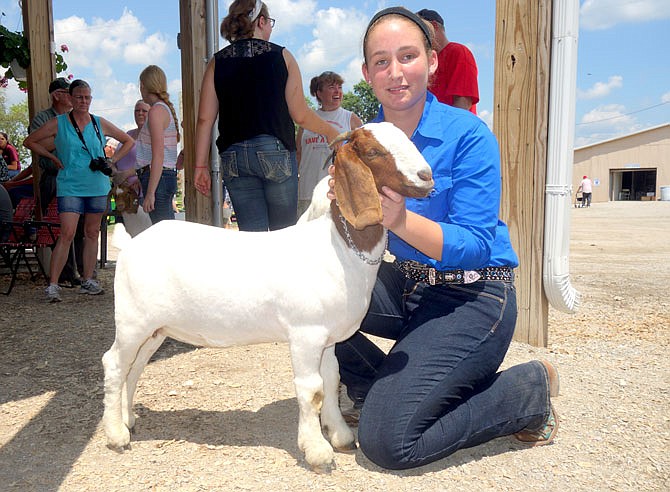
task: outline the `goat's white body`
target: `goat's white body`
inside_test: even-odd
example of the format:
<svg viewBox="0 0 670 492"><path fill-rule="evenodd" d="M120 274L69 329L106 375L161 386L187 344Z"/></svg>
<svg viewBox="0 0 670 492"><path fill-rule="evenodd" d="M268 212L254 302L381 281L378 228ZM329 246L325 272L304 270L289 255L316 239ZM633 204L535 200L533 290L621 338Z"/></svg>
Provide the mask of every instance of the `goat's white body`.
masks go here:
<svg viewBox="0 0 670 492"><path fill-rule="evenodd" d="M334 344L351 336L358 328L367 310L378 267L365 264L339 235L328 213L308 223L268 233L244 233L180 221L162 221L126 243L118 258L115 277L116 340L103 359L105 370L105 400L104 425L110 447L126 447L130 440L129 430L134 424L132 405L137 380L150 357L166 336L198 346L220 347L268 342L289 342L299 407L299 445L305 452L307 462L316 469L328 467L333 458L333 449L323 437L321 427L329 434L333 446L344 451L355 448L354 436L342 418L338 404L338 366L334 353ZM369 255L375 259L382 255L386 243L381 240Z"/></svg>
<svg viewBox="0 0 670 492"><path fill-rule="evenodd" d="M132 327L143 337L161 328L161 334L196 345L218 347L280 341L287 342L294 336L305 336L323 328L326 346L348 338L356 329L367 309L377 267L366 265L346 244L338 234L330 217L325 217L278 231L261 234L238 232L181 221L162 221L128 243L120 253L116 268L115 289L117 326ZM382 254L385 245L381 242L370 255L376 258ZM123 335L129 335L129 328L124 328Z"/></svg>
<svg viewBox="0 0 670 492"><path fill-rule="evenodd" d="M295 226L274 232L237 232L182 221L162 221L125 244L118 257L115 281L115 307L116 339L103 358L105 373L105 407L103 423L110 447L126 447L130 441L130 429L135 425L132 404L137 381L145 365L167 336L199 346L220 347L268 342L289 342L297 398L300 409L298 441L308 463L316 469L328 467L333 460L333 447L323 438L322 427L334 447L344 450L355 449L355 437L342 418L338 403L339 372L333 345L350 337L358 328L368 308L379 265L374 261L366 262L339 233L330 211L319 205L325 200L327 182L315 206L316 213ZM394 163L388 175L394 179L401 173L405 180L396 186L428 192L432 185L429 166L402 132L388 123L381 123L357 134L361 139L373 137L387 148L396 147L404 141L407 148L396 151L409 157ZM380 260L385 248L385 232L378 226L379 240L362 255L371 260ZM361 189L358 196L371 197L375 189ZM351 165L364 166L362 161Z"/></svg>

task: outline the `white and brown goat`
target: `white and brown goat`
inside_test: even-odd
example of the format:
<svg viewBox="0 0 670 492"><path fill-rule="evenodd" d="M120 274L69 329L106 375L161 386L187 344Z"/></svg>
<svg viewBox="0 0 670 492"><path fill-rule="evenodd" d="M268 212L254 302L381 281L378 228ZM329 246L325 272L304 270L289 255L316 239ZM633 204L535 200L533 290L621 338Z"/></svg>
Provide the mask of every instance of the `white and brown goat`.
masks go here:
<svg viewBox="0 0 670 492"><path fill-rule="evenodd" d="M137 381L151 356L167 336L196 346L219 347L270 342L289 342L299 411L298 443L308 464L316 470L327 469L333 461L333 448L323 436L322 427L335 449L355 450L355 437L342 418L338 403L339 372L333 345L350 337L358 328L367 310L386 241L378 192L384 185L408 197L425 197L433 186L431 169L405 134L389 123L367 124L346 135L348 142L337 151L335 162L335 191L337 199L322 217L284 229L270 232L237 232L182 221L162 221L127 243L117 258L115 285L116 340L102 358L105 372L104 428L110 448L127 447L135 420L132 407Z"/></svg>

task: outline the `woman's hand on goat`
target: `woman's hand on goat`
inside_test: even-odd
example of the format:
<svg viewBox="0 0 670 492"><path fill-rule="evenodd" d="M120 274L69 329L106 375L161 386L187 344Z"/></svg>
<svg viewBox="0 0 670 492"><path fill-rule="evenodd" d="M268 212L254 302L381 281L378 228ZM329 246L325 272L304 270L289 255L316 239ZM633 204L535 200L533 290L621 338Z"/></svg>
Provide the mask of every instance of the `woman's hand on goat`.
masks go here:
<svg viewBox="0 0 670 492"><path fill-rule="evenodd" d="M195 186L196 190L205 196L209 196L211 192L211 180L208 168L202 167L196 167L194 176Z"/></svg>
<svg viewBox="0 0 670 492"><path fill-rule="evenodd" d="M383 185L382 190L382 194L380 194L383 216L383 220L382 224L388 229L395 232L400 228L404 228L407 217L407 211L405 205L405 197L389 188Z"/></svg>
<svg viewBox="0 0 670 492"><path fill-rule="evenodd" d="M329 190L328 190L327 194L327 198L331 200L337 199L335 193L334 189L335 183L334 175L335 171L335 167L332 163L328 168L328 173L330 177L328 181Z"/></svg>

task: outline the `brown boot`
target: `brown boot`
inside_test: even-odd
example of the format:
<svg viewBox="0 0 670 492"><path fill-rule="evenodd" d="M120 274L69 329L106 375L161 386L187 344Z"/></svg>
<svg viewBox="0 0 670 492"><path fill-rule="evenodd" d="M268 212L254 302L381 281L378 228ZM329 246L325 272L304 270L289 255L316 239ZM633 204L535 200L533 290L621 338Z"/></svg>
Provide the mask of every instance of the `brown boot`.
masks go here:
<svg viewBox="0 0 670 492"><path fill-rule="evenodd" d="M550 403L550 409L549 414L545 422L541 428L533 431L527 430L523 430L513 435L519 440L526 443L530 443L531 446L538 446L551 444L557 433L559 426L559 417L553 406ZM560 385L559 376L557 370L549 361L543 360L540 361L545 368L547 374L549 393L550 397L555 397L559 395Z"/></svg>

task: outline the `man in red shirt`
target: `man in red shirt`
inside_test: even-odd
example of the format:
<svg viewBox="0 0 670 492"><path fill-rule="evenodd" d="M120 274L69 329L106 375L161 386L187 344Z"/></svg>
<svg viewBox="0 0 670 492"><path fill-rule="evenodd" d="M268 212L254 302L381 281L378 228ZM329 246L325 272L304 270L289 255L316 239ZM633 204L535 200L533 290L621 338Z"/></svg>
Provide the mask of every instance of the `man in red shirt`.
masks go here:
<svg viewBox="0 0 670 492"><path fill-rule="evenodd" d="M477 77L478 71L474 57L469 49L464 45L449 41L446 36L443 19L435 10L423 9L415 13L420 17L429 22L435 30L435 44L434 48L438 53L439 65L429 89L441 102L468 110L476 115L476 105L479 100Z"/></svg>

